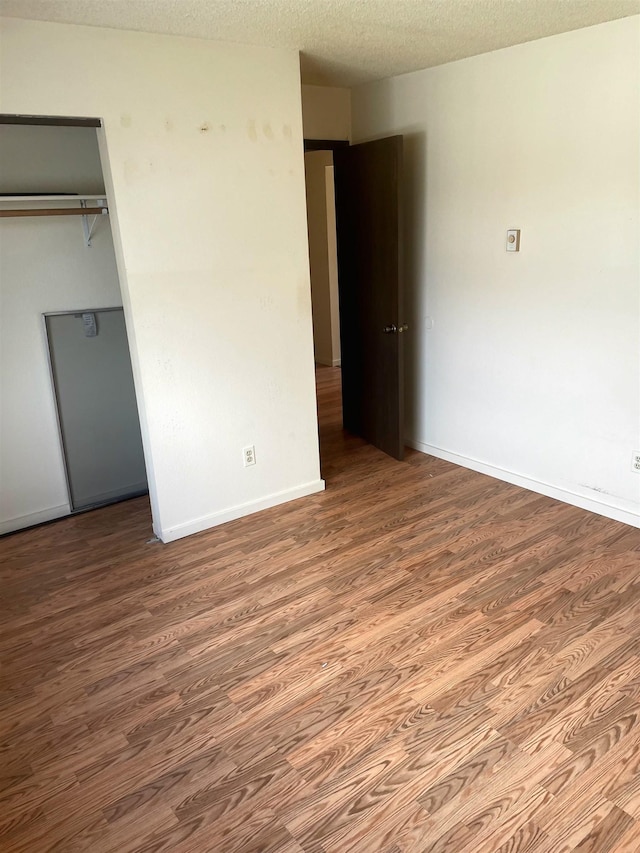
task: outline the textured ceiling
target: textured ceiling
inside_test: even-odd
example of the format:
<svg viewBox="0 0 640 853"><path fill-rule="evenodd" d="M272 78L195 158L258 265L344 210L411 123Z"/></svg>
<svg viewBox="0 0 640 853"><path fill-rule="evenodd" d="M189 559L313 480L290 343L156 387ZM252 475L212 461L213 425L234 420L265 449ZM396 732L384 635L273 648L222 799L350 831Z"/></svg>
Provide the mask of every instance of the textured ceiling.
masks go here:
<svg viewBox="0 0 640 853"><path fill-rule="evenodd" d="M6 16L206 38L297 49L301 51L303 80L308 83L347 86L415 70L611 20L640 13L640 0L0 0L0 11Z"/></svg>

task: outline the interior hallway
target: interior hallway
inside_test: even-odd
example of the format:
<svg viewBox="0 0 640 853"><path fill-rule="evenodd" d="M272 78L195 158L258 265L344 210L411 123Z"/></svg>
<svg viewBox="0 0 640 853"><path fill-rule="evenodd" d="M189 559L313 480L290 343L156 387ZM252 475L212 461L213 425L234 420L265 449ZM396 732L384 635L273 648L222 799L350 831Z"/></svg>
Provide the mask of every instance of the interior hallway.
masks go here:
<svg viewBox="0 0 640 853"><path fill-rule="evenodd" d="M0 626L3 665L0 726L0 847L5 851L149 851L239 853L410 853L557 853L568 850L634 852L640 847L640 531L410 450L402 464L340 430L339 369L318 369L322 463L327 491L164 546L147 542L151 534L147 500L126 502L0 540L0 581L5 610Z"/></svg>

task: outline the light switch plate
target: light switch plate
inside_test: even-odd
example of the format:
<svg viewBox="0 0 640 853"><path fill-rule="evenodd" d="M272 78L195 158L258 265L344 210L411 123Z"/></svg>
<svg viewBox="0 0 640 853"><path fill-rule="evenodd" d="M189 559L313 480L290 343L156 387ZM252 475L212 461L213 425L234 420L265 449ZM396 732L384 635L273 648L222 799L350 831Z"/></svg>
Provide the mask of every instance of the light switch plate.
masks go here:
<svg viewBox="0 0 640 853"><path fill-rule="evenodd" d="M506 252L518 252L520 248L520 229L511 229L507 231L506 248Z"/></svg>

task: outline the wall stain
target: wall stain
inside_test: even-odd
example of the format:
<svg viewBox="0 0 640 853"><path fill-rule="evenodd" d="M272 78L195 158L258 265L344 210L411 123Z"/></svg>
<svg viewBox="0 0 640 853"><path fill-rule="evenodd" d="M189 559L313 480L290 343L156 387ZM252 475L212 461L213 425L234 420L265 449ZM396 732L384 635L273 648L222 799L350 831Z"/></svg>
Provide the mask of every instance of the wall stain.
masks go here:
<svg viewBox="0 0 640 853"><path fill-rule="evenodd" d="M275 303L273 297L267 294L259 296L259 304L262 310L269 310L273 308Z"/></svg>
<svg viewBox="0 0 640 853"><path fill-rule="evenodd" d="M206 133L208 132L210 128L209 124L205 121L200 125L199 129L201 133Z"/></svg>
<svg viewBox="0 0 640 853"><path fill-rule="evenodd" d="M248 122L247 129L248 134L249 138L252 142L257 142L257 133L255 121L252 120Z"/></svg>
<svg viewBox="0 0 640 853"><path fill-rule="evenodd" d="M265 122L263 125L263 132L267 139L273 139L274 135L273 131L269 122Z"/></svg>
<svg viewBox="0 0 640 853"><path fill-rule="evenodd" d="M173 122L171 119L167 118L165 121L164 125L165 129L167 132L171 132L173 130L174 124L173 126Z"/></svg>

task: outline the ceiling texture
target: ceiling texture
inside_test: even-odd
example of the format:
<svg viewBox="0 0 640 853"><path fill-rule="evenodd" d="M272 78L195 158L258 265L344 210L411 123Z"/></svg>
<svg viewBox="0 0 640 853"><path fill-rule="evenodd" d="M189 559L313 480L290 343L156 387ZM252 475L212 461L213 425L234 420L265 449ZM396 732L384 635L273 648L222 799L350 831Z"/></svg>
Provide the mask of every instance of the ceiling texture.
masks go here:
<svg viewBox="0 0 640 853"><path fill-rule="evenodd" d="M302 78L305 83L350 87L369 81L433 66L552 35L640 13L640 0L0 0L0 11L4 16L169 34L301 50Z"/></svg>

